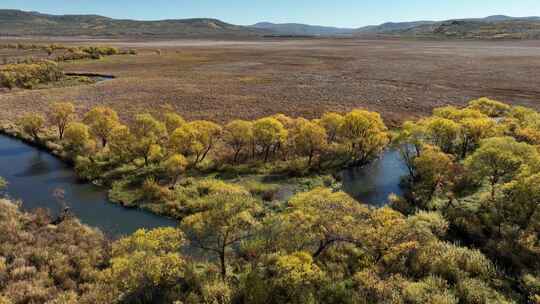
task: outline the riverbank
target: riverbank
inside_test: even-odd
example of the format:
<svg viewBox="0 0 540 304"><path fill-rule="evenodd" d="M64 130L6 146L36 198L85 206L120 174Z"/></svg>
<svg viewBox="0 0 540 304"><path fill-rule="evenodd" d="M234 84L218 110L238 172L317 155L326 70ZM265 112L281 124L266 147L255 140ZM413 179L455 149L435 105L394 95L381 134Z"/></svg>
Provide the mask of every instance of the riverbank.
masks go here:
<svg viewBox="0 0 540 304"><path fill-rule="evenodd" d="M45 140L37 141L30 136L25 134L14 124L9 123L0 124L0 134L20 141L30 146L48 153L64 162L69 165L73 166L74 162L63 150L61 146L54 143L54 142Z"/></svg>
<svg viewBox="0 0 540 304"><path fill-rule="evenodd" d="M0 135L0 174L9 184L3 192L13 200L20 201L24 210L44 209L53 217L57 216L66 206L84 224L98 228L109 237L116 238L130 234L141 228L149 229L176 226L177 221L163 216L159 216L144 210L123 207L118 204L112 203L108 198L108 192L106 188L83 182L76 176L72 167L44 149L39 149L13 137Z"/></svg>

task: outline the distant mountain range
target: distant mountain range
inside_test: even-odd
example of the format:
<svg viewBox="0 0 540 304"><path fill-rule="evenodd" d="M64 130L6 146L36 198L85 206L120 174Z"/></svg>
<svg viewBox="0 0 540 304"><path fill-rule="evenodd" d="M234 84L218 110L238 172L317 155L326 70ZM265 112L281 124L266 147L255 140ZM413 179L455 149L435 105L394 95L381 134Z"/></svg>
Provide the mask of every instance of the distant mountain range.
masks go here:
<svg viewBox="0 0 540 304"><path fill-rule="evenodd" d="M53 15L15 10L0 10L0 36L89 36L112 37L173 37L177 38L204 37L240 37L264 35L266 32L258 29L230 24L214 19L201 18L191 19L148 21L124 20L114 19L97 15Z"/></svg>
<svg viewBox="0 0 540 304"><path fill-rule="evenodd" d="M491 16L484 18L460 19L441 21L388 22L383 24L356 28L341 28L292 23L279 24L267 22L263 22L248 26L233 25L216 19L205 18L189 19L179 19L152 21L145 21L114 19L97 15L54 15L16 10L0 10L0 36L78 36L111 37L202 38L223 38L273 36L339 36L362 37L387 37L429 39L540 39L540 17L512 17L501 15Z"/></svg>

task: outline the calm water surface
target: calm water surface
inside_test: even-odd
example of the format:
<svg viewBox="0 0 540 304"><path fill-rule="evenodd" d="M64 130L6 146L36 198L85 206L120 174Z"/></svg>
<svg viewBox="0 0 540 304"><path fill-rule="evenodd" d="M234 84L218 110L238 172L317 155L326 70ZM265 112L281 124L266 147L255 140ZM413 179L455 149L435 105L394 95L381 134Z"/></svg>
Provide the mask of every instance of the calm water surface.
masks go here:
<svg viewBox="0 0 540 304"><path fill-rule="evenodd" d="M15 139L0 135L0 175L9 182L7 192L9 197L22 201L24 210L29 210L37 208L49 208L53 214L58 214L65 204L69 206L72 212L85 224L99 228L107 234L113 237L130 234L141 228L154 228L166 226L176 226L176 221L158 216L145 211L125 208L119 205L110 203L107 198L107 190L87 183L80 183L71 168L58 159L45 152L39 150Z"/></svg>
<svg viewBox="0 0 540 304"><path fill-rule="evenodd" d="M403 194L400 184L401 178L408 174L407 168L404 163L398 150L391 149L384 152L381 157L368 165L360 168L352 168L342 172L343 185L344 191L363 203L379 207L384 206L387 202L388 196L393 193L399 195Z"/></svg>

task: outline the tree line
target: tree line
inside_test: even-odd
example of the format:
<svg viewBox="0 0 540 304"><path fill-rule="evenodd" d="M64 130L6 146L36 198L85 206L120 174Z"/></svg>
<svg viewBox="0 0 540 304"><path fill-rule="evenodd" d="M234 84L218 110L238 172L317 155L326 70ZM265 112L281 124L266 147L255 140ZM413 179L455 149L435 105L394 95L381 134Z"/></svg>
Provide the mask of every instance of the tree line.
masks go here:
<svg viewBox="0 0 540 304"><path fill-rule="evenodd" d="M165 111L159 118L147 113L135 115L129 126L121 122L117 114L113 109L102 106L95 107L84 114L81 120L76 120L74 103L66 102L53 103L47 115L33 113L26 115L20 119L19 123L23 131L37 141L41 141L41 134L49 127L54 127L57 132L56 140L60 143L73 159L94 161L100 157L118 165L141 161L143 166L160 163L168 167L176 167L178 171L187 166L193 167L224 164L237 165L303 160L303 169L317 169L323 166L350 165L361 166L376 158L389 142L389 133L379 114L363 110L354 110L343 115L336 113L327 113L321 119L309 120L302 118L291 118L282 114L261 118L253 121L235 120L223 125L203 120L187 121L174 111Z"/></svg>
<svg viewBox="0 0 540 304"><path fill-rule="evenodd" d="M40 84L57 81L63 78L64 74L62 70L55 62L49 61L39 61L34 63L22 64L13 64L0 66L0 86L10 89L17 87L20 88L30 89L35 87Z"/></svg>

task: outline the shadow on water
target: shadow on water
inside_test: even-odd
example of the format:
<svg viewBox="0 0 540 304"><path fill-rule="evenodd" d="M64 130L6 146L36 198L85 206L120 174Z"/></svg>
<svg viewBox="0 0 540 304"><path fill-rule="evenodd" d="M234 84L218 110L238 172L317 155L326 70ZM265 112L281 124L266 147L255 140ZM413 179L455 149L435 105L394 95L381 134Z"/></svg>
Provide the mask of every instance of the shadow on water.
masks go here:
<svg viewBox="0 0 540 304"><path fill-rule="evenodd" d="M0 157L5 156L19 155L24 153L28 153L32 151L30 147L18 147L10 148L0 147Z"/></svg>
<svg viewBox="0 0 540 304"><path fill-rule="evenodd" d="M15 139L0 135L0 175L9 182L7 193L11 198L22 201L22 205L25 210L29 210L37 208L45 208L50 210L53 215L57 215L63 207L64 203L68 205L73 213L84 223L99 228L111 237L116 237L133 233L136 229L145 228L150 229L160 227L176 226L176 221L155 215L145 211L133 209L128 209L118 205L110 203L107 198L107 190L90 184L80 183L71 168L56 158ZM56 194L61 188L62 198L60 203Z"/></svg>
<svg viewBox="0 0 540 304"><path fill-rule="evenodd" d="M30 177L50 174L54 171L62 168L60 168L51 166L52 164L44 159L45 154L42 151L37 153L33 153L31 158L26 167L22 168L23 170L15 175L17 177Z"/></svg>
<svg viewBox="0 0 540 304"><path fill-rule="evenodd" d="M380 158L374 161L366 166L358 168L351 168L342 172L343 190L361 202L377 207L381 207L387 204L387 199L390 194L402 195L403 191L400 186L401 180L408 172L404 162L398 150L393 149L389 149L382 154Z"/></svg>

